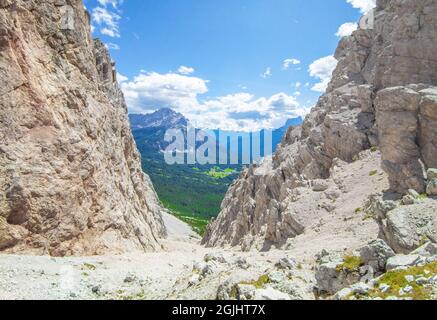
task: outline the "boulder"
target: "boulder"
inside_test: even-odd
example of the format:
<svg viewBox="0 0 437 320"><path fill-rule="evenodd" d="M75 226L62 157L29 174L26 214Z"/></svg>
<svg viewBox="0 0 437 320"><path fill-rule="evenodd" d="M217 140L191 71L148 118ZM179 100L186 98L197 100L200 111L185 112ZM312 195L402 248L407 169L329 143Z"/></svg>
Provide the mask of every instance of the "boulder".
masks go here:
<svg viewBox="0 0 437 320"><path fill-rule="evenodd" d="M223 263L223 264L227 263L227 261L224 257L223 254L219 253L209 253L205 255L204 260L206 262L215 261L219 263Z"/></svg>
<svg viewBox="0 0 437 320"><path fill-rule="evenodd" d="M384 201L386 200L381 199L377 196L370 196L369 205L369 209L375 213L377 218L381 220L385 219L388 213L398 207L398 203L394 201L390 200Z"/></svg>
<svg viewBox="0 0 437 320"><path fill-rule="evenodd" d="M381 236L396 253L400 253L407 254L421 246L425 241L437 242L437 201L430 199L425 199L412 205L399 207L393 210L388 213L386 219L380 221Z"/></svg>
<svg viewBox="0 0 437 320"><path fill-rule="evenodd" d="M416 191L414 189L410 189L407 191L407 195L415 199L419 198L420 196L420 194Z"/></svg>
<svg viewBox="0 0 437 320"><path fill-rule="evenodd" d="M418 255L422 257L437 256L437 244L429 242L427 242L427 243L415 250L410 254Z"/></svg>
<svg viewBox="0 0 437 320"><path fill-rule="evenodd" d="M277 265L282 268L287 269L295 269L298 265L298 264L295 259L287 257L285 257L280 259Z"/></svg>
<svg viewBox="0 0 437 320"><path fill-rule="evenodd" d="M420 261L420 256L416 255L397 255L388 259L386 268L388 272L389 271L395 269L402 268L406 268L411 267L417 265Z"/></svg>
<svg viewBox="0 0 437 320"><path fill-rule="evenodd" d="M317 179L319 180L314 180L312 183L312 190L316 192L322 192L326 191L329 187L329 186L326 180Z"/></svg>
<svg viewBox="0 0 437 320"><path fill-rule="evenodd" d="M280 291L274 289L270 287L268 287L264 289L259 289L255 291L254 296L254 300L291 300L289 295Z"/></svg>
<svg viewBox="0 0 437 320"><path fill-rule="evenodd" d="M239 257L236 261L236 265L240 268L246 270L250 268L250 264L248 263L247 259L243 258L244 257Z"/></svg>
<svg viewBox="0 0 437 320"><path fill-rule="evenodd" d="M195 286L200 283L200 275L196 274L192 275L188 281L189 286Z"/></svg>
<svg viewBox="0 0 437 320"><path fill-rule="evenodd" d="M350 287L351 291L355 294L365 295L366 294L371 290L371 288L368 284L361 282L355 284Z"/></svg>
<svg viewBox="0 0 437 320"><path fill-rule="evenodd" d="M269 277L271 283L281 283L287 280L287 278L285 274L279 271L273 271L268 274L268 278Z"/></svg>
<svg viewBox="0 0 437 320"><path fill-rule="evenodd" d="M403 197L402 201L403 205L411 205L415 203L416 202L416 198L414 198L414 197L410 195L407 195Z"/></svg>
<svg viewBox="0 0 437 320"><path fill-rule="evenodd" d="M334 299L337 300L344 300L348 298L353 294L353 290L350 288L345 288L341 290L334 295Z"/></svg>
<svg viewBox="0 0 437 320"><path fill-rule="evenodd" d="M316 287L320 293L324 293L333 294L360 281L361 276L359 272L359 266L354 267L353 269L345 268L345 262L343 258L335 254L331 254L320 259L317 264L315 270L315 276L317 284Z"/></svg>
<svg viewBox="0 0 437 320"><path fill-rule="evenodd" d="M437 196L437 178L433 178L435 179L432 179L428 182L426 191L429 196Z"/></svg>
<svg viewBox="0 0 437 320"><path fill-rule="evenodd" d="M238 284L236 285L237 295L237 299L240 300L253 300L255 296L256 287L252 285L244 284Z"/></svg>
<svg viewBox="0 0 437 320"><path fill-rule="evenodd" d="M427 170L427 178L428 180L437 179L437 169L433 168L431 168Z"/></svg>
<svg viewBox="0 0 437 320"><path fill-rule="evenodd" d="M369 242L370 243L359 250L360 256L364 264L369 265L377 272L381 272L385 271L387 260L395 255L395 253L382 239L378 239L373 241Z"/></svg>

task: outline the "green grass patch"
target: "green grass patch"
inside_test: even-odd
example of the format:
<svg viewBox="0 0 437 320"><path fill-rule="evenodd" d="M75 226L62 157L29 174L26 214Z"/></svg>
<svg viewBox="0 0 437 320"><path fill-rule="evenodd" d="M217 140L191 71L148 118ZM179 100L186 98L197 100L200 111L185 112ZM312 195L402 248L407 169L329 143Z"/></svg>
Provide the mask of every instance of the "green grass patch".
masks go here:
<svg viewBox="0 0 437 320"><path fill-rule="evenodd" d="M235 173L236 172L235 170L230 168L222 169L220 167L216 166L215 166L209 170L210 171L205 172L205 174L215 179L223 179Z"/></svg>
<svg viewBox="0 0 437 320"><path fill-rule="evenodd" d="M404 298L411 298L414 300L427 300L431 299L431 289L416 283L416 281L408 282L405 277L409 275L413 276L416 278L420 277L429 278L437 275L437 262L434 262L421 267L411 267L405 270L398 270L390 271L383 275L378 282L375 289L369 292L366 296L373 298L380 298L385 299L391 296L394 296ZM399 293L400 289L404 288L409 285L414 289L402 296ZM378 288L381 283L390 286L390 289L385 292L383 292ZM360 298L359 294L356 298Z"/></svg>
<svg viewBox="0 0 437 320"><path fill-rule="evenodd" d="M92 264L88 263L84 263L83 265L83 269L91 270L92 271L96 270L96 266Z"/></svg>
<svg viewBox="0 0 437 320"><path fill-rule="evenodd" d="M246 282L242 282L239 284L247 285L251 285L258 289L261 289L271 282L269 276L267 275L261 275L257 280Z"/></svg>
<svg viewBox="0 0 437 320"><path fill-rule="evenodd" d="M423 193L419 195L418 199L420 200L424 200L428 198L428 195L425 193Z"/></svg>
<svg viewBox="0 0 437 320"><path fill-rule="evenodd" d="M350 272L358 272L360 267L364 264L360 257L354 256L344 256L343 259L343 263L337 266L336 268L337 272L345 271Z"/></svg>
<svg viewBox="0 0 437 320"><path fill-rule="evenodd" d="M137 293L128 294L123 290L118 290L117 293L117 300L132 301L141 300L145 300L145 294L144 289L142 289Z"/></svg>
<svg viewBox="0 0 437 320"><path fill-rule="evenodd" d="M364 221L370 220L376 218L376 214L374 212L370 211L368 212L367 212L363 218L363 222Z"/></svg>

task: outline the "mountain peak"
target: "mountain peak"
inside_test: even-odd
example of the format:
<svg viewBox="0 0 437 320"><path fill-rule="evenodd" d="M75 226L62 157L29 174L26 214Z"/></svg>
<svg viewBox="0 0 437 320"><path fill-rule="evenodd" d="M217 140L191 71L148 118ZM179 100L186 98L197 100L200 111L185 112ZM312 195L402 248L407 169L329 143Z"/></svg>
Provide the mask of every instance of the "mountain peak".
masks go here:
<svg viewBox="0 0 437 320"><path fill-rule="evenodd" d="M170 108L161 108L154 112L149 114L130 114L129 117L131 123L132 129L162 128L166 129L186 127L188 122L188 121L182 114L177 112Z"/></svg>

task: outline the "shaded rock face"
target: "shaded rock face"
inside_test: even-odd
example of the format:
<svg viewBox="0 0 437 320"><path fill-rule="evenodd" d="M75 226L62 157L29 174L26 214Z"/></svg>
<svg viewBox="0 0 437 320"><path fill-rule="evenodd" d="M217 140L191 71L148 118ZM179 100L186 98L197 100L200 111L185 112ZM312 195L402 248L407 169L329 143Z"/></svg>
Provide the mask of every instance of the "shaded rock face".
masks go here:
<svg viewBox="0 0 437 320"><path fill-rule="evenodd" d="M284 244L288 238L301 234L309 223L302 223L307 212L293 204L293 193L300 188L312 185L313 180L330 178L333 165L338 160L349 162L354 161L361 151L378 146L382 154L382 165L388 175L392 190L403 194L409 189L425 192L425 172L428 167L435 167L437 159L437 62L435 58L437 26L437 2L428 0L379 0L374 11L375 20L371 28L359 29L350 36L341 40L335 54L338 64L327 90L306 118L302 126L289 131L271 161L272 167L265 164L260 167L251 167L231 186L222 205L222 210L218 218L209 225L203 243L209 246L229 245L247 247L256 239L278 246Z"/></svg>
<svg viewBox="0 0 437 320"><path fill-rule="evenodd" d="M53 0L41 1L7 0L0 2L0 221L0 249L10 252L27 251L58 256L69 255L88 255L125 252L131 250L154 250L160 248L157 239L165 233L161 215L161 208L149 179L141 170L139 155L131 135L124 98L116 83L114 65L104 45L90 36L89 18L81 0Z"/></svg>

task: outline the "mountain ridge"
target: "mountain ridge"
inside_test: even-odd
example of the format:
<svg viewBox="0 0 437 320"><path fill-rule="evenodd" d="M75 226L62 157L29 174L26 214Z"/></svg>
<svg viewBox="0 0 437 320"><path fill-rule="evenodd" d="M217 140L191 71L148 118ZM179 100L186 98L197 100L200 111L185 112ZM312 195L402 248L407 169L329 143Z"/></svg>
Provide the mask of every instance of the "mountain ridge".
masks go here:
<svg viewBox="0 0 437 320"><path fill-rule="evenodd" d="M146 114L129 114L129 119L133 130L143 129L160 128L170 129L185 128L187 127L188 121L183 115L177 112L170 108L162 108L152 113Z"/></svg>

